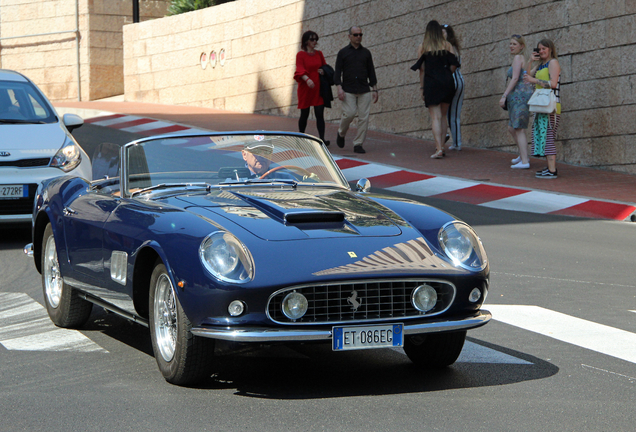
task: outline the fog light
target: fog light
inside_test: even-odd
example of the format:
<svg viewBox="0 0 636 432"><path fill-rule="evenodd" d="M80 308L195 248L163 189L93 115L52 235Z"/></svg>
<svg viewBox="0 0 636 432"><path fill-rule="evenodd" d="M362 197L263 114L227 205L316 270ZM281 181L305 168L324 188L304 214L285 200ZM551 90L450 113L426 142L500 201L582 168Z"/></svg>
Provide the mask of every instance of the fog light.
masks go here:
<svg viewBox="0 0 636 432"><path fill-rule="evenodd" d="M305 296L297 292L293 292L288 294L283 300L282 305L282 310L285 316L286 316L290 319L295 320L302 318L308 310L308 301Z"/></svg>
<svg viewBox="0 0 636 432"><path fill-rule="evenodd" d="M237 300L233 300L228 307L228 311L230 315L234 317L239 316L245 311L245 304L241 301Z"/></svg>
<svg viewBox="0 0 636 432"><path fill-rule="evenodd" d="M412 303L415 308L423 312L427 312L434 308L437 302L437 294L435 289L431 286L426 284L420 286L415 289L412 295Z"/></svg>
<svg viewBox="0 0 636 432"><path fill-rule="evenodd" d="M482 293L481 295L481 290L478 288L474 288L471 292L469 296L469 301L473 303L475 303L480 300Z"/></svg>

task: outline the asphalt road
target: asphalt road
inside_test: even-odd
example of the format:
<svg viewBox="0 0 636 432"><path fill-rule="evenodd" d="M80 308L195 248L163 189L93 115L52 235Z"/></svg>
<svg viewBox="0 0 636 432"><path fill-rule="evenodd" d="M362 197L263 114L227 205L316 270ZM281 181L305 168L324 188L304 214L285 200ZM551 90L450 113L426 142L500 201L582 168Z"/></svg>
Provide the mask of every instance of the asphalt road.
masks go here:
<svg viewBox="0 0 636 432"><path fill-rule="evenodd" d="M456 215L473 225L485 244L491 264L491 290L486 304L492 305L494 321L471 332L459 362L444 371L418 371L401 351L377 350L334 353L329 347L310 345L296 348L276 347L219 358L218 373L195 389L168 385L160 375L151 351L148 330L95 307L87 327L77 334L86 342L68 350L33 350L33 345L2 342L16 336L17 323L27 313L34 314L33 326L52 326L39 306L43 305L40 277L31 260L22 253L22 247L31 240L28 228L0 228L0 431L115 430L290 430L387 431L412 430L473 431L590 430L633 431L635 422L636 369L636 313L635 224L591 220L503 211L435 199L420 199ZM121 143L138 137L131 134L87 125L74 133L91 155L91 147L103 141Z"/></svg>

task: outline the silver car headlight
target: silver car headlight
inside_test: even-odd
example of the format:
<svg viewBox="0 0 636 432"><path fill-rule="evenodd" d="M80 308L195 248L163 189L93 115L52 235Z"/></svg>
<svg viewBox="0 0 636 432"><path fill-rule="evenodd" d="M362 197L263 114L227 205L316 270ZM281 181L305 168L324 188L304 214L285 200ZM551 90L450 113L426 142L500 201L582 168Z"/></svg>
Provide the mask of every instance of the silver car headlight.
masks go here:
<svg viewBox="0 0 636 432"><path fill-rule="evenodd" d="M443 226L438 235L438 240L440 245L446 256L452 260L455 265L470 270L483 270L487 264L487 258L485 250L479 238L473 229L468 225L459 221L454 221L448 223Z"/></svg>
<svg viewBox="0 0 636 432"><path fill-rule="evenodd" d="M253 279L254 271L254 266L252 257L246 246L242 243L233 235L224 231L217 231L206 237L201 244L199 250L199 256L205 268L216 278L222 281L232 283L246 283Z"/></svg>
<svg viewBox="0 0 636 432"><path fill-rule="evenodd" d="M51 161L50 166L58 168L65 172L69 172L78 166L81 161L81 152L79 146L74 142L70 140L67 140L64 146L60 148Z"/></svg>

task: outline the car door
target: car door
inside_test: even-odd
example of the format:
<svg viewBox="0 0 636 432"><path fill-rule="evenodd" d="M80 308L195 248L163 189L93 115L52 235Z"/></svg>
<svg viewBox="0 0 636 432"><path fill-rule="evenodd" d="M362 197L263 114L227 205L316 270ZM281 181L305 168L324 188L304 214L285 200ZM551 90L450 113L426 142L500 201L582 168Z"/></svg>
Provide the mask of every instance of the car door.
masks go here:
<svg viewBox="0 0 636 432"><path fill-rule="evenodd" d="M103 251L102 253L104 223L118 204L119 198L110 194L93 190L88 193L80 196L63 209L66 240L69 260L75 276L80 282L99 287L103 286L104 272Z"/></svg>

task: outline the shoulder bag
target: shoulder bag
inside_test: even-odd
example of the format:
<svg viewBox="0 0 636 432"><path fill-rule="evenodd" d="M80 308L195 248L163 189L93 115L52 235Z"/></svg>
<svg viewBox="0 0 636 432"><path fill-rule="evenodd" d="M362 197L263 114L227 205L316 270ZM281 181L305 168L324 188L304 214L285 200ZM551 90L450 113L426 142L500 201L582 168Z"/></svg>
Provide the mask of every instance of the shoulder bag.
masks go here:
<svg viewBox="0 0 636 432"><path fill-rule="evenodd" d="M529 110L530 112L551 114L556 110L556 97L552 89L536 89L532 95L528 102Z"/></svg>

